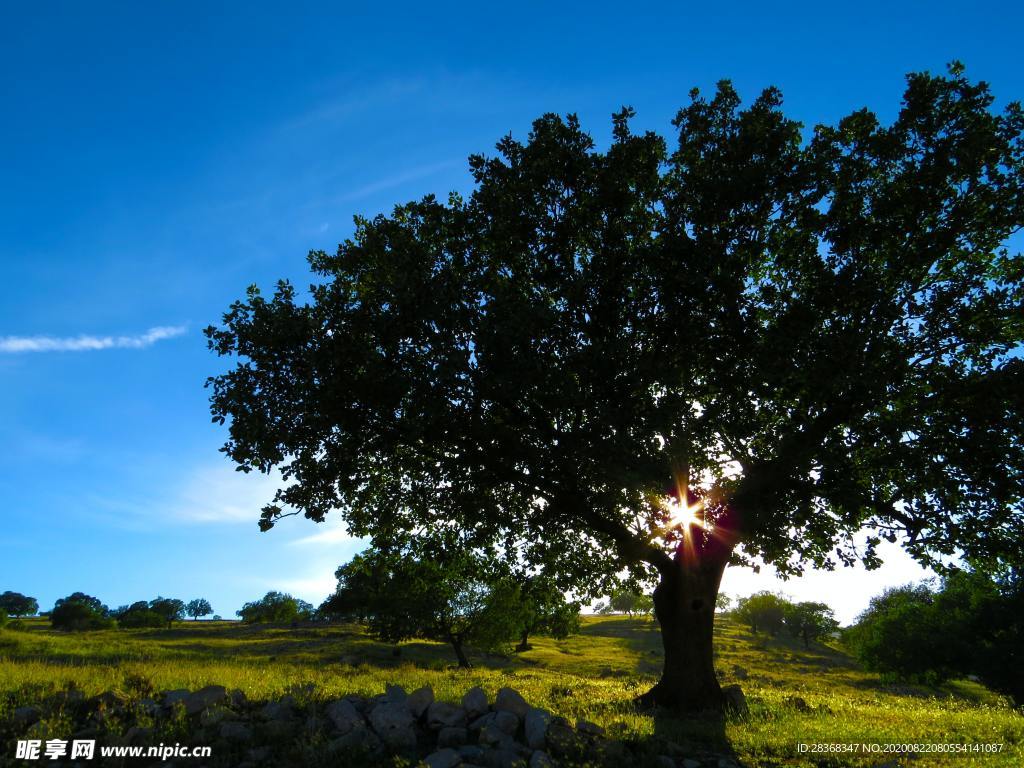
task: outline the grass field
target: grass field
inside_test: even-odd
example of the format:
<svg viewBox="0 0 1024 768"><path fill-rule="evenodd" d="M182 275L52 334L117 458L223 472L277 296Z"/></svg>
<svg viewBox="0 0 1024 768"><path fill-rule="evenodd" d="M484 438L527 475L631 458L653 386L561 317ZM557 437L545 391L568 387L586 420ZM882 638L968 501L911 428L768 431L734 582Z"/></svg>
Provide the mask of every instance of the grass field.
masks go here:
<svg viewBox="0 0 1024 768"><path fill-rule="evenodd" d="M474 655L472 671L455 669L449 647L427 642L403 643L396 657L394 647L371 640L356 626L309 627L296 629L240 625L232 622L182 623L169 630L113 630L71 635L51 631L43 620L28 620L23 631L0 630L0 723L18 706L29 705L72 683L90 695L117 688L130 694L143 679L159 690L218 684L243 690L250 699L263 700L303 688L308 696L327 698L350 693L377 694L390 682L410 689L430 683L439 699L457 700L471 685L481 685L491 694L505 684L518 689L529 702L570 718L584 717L606 727L611 736L632 739L659 737L733 752L747 766L828 766L896 764L890 755L800 753L798 744L825 743L876 744L906 743L1003 744L1001 754L922 755L906 765L1024 765L1024 715L978 684L960 680L940 689L888 684L862 670L839 649L818 644L809 650L787 640L757 637L724 618L717 629L717 664L724 683L739 682L750 704L750 717L728 721L724 727L635 711L628 702L652 683L660 666L660 643L656 623L621 617L585 617L582 634L562 641L533 637L534 650L506 657ZM8 756L14 745L2 744L0 748Z"/></svg>

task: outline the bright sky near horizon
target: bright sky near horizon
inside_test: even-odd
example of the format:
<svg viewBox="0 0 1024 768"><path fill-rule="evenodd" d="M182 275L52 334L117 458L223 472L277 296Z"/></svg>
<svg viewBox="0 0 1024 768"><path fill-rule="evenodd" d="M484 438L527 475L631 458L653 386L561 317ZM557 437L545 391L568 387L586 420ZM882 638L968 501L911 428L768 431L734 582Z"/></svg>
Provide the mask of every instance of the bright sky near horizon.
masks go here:
<svg viewBox="0 0 1024 768"><path fill-rule="evenodd" d="M0 588L32 594L46 610L60 597L81 589L114 606L157 596L206 597L224 617L273 588L319 603L333 586L333 570L360 548L334 520L321 526L293 517L265 535L257 530L258 509L272 496L273 479L236 473L218 451L225 432L210 423L203 381L224 365L207 351L201 332L253 283L268 287L279 277L308 284L305 255L311 248L330 250L351 233L353 214L371 215L423 194L471 190L466 155L491 149L502 135L526 136L531 120L546 112L575 112L601 145L610 137L610 114L626 103L638 109L637 127L671 133L671 119L693 85L709 91L718 79L730 78L747 99L769 84L782 88L788 112L810 126L867 106L889 120L898 107L906 73L964 60L970 76L989 81L1000 104L1024 97L1024 73L1016 50L1024 9L1019 3L880 3L838 7L826 3L502 4L396 4L345 9L341 4L197 3L59 3L6 5L0 15L0 275L6 288L0 304L0 488L5 508L0 547ZM798 598L827 600L847 622L882 588L926 575L892 550L890 562L879 571L847 570L778 583L769 574L731 569L722 588L732 595L779 588Z"/></svg>

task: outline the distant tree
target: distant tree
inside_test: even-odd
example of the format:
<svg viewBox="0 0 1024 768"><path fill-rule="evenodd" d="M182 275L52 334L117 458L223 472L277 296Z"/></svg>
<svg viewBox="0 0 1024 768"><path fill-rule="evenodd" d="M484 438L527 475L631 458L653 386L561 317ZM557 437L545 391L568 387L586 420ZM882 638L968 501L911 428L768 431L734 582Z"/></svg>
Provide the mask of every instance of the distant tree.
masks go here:
<svg viewBox="0 0 1024 768"><path fill-rule="evenodd" d="M166 623L167 627L170 628L173 622L182 620L184 618L185 604L181 599L164 598L159 596L149 603L149 609L162 617Z"/></svg>
<svg viewBox="0 0 1024 768"><path fill-rule="evenodd" d="M927 682L935 682L946 679L955 672L953 659L949 649L951 638L944 632L938 614L933 610L935 595L926 583L890 588L870 600L869 606L844 634L844 639L868 669L902 678Z"/></svg>
<svg viewBox="0 0 1024 768"><path fill-rule="evenodd" d="M212 618L211 620L216 621L220 621L223 619L222 618L219 614L215 614Z"/></svg>
<svg viewBox="0 0 1024 768"><path fill-rule="evenodd" d="M77 591L70 596L57 600L49 616L51 626L55 629L67 631L83 631L112 628L115 622L108 614L107 608L96 598Z"/></svg>
<svg viewBox="0 0 1024 768"><path fill-rule="evenodd" d="M827 604L819 602L800 602L787 604L784 609L783 621L786 629L789 633L796 637L802 638L805 648L810 647L810 642L836 631L839 627L839 623L835 618L832 609Z"/></svg>
<svg viewBox="0 0 1024 768"><path fill-rule="evenodd" d="M196 620L200 617L213 613L213 610L209 602L203 598L198 598L189 602L185 608L187 615Z"/></svg>
<svg viewBox="0 0 1024 768"><path fill-rule="evenodd" d="M787 600L779 595L763 590L748 597L738 599L737 606L733 614L737 620L750 626L753 633L757 634L759 630L763 630L775 637L783 628L785 613L790 604Z"/></svg>
<svg viewBox="0 0 1024 768"><path fill-rule="evenodd" d="M38 610L38 604L36 598L28 597L17 592L7 591L0 595L0 612L10 616L19 617L34 615Z"/></svg>
<svg viewBox="0 0 1024 768"><path fill-rule="evenodd" d="M871 600L868 608L844 634L844 640L868 669L902 679L933 683L955 676L976 675L991 688L1011 696L1019 703L1024 703L1024 588L1019 569L1005 568L993 574L976 570L963 570L947 574L937 589L927 584L910 585L889 590Z"/></svg>
<svg viewBox="0 0 1024 768"><path fill-rule="evenodd" d="M733 601L731 597L724 593L719 593L716 599L716 612L727 612L731 606Z"/></svg>
<svg viewBox="0 0 1024 768"><path fill-rule="evenodd" d="M152 609L148 601L138 601L128 606L123 606L112 612L112 616L117 619L118 625L122 628L159 628L168 623L165 615Z"/></svg>
<svg viewBox="0 0 1024 768"><path fill-rule="evenodd" d="M515 650L522 652L530 649L529 637L536 634L548 635L557 639L563 639L578 632L580 625L579 613L580 603L567 600L564 593L551 578L539 574L526 580L520 586L520 593L523 603L523 624L520 640Z"/></svg>
<svg viewBox="0 0 1024 768"><path fill-rule="evenodd" d="M295 598L289 594L276 591L270 591L260 600L247 603L236 614L246 623L287 623L310 619L313 613L313 606L305 601Z"/></svg>
<svg viewBox="0 0 1024 768"><path fill-rule="evenodd" d="M0 611L0 630L7 624L8 620L8 616L4 611Z"/></svg>
<svg viewBox="0 0 1024 768"><path fill-rule="evenodd" d="M971 81L957 63L944 75L912 73L891 123L864 109L810 130L784 112L781 92L770 87L746 105L728 81L706 96L696 91L674 118L672 138L632 130L630 108L614 115L611 142L601 150L573 116L544 115L524 140L502 138L495 155L470 158L475 188L469 196L428 197L358 221L355 233L333 252L314 251L307 257L318 282L305 292L282 280L268 297L253 286L207 333L211 348L233 364L211 379L211 413L230 432L223 450L245 471L281 472L288 480L262 510L262 529L293 513L318 521L339 513L356 535L451 529L531 541L531 566L559 564L576 577L576 593L597 598L604 577L626 571L659 581L653 595L665 650L662 678L642 701L693 712L725 706L713 662L716 596L726 565L761 560L792 576L808 566L878 565L881 541L900 542L917 561L939 567L954 553L989 559L1020 553L1024 536L1024 374L1023 269L1011 237L1024 225L1024 112L1012 98L999 110L987 83Z"/></svg>
<svg viewBox="0 0 1024 768"><path fill-rule="evenodd" d="M109 609L97 598L81 592L75 592L65 598L58 599L55 604L55 609L69 602L80 603L86 605L95 613L105 616L109 616Z"/></svg>
<svg viewBox="0 0 1024 768"><path fill-rule="evenodd" d="M431 544L424 546L393 546L386 549L370 548L336 571L340 582L335 593L325 604L325 610L364 618L369 630L381 640L394 643L413 638L424 638L450 643L461 668L470 668L466 645L491 650L506 648L522 632L528 617L519 587L508 577L500 578L491 558L461 547Z"/></svg>

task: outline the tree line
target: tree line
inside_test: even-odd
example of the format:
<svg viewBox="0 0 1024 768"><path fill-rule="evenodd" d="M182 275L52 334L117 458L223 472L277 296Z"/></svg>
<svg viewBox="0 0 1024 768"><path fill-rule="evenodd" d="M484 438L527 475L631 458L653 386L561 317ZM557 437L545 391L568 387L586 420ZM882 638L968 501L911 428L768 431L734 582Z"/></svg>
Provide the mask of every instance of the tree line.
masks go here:
<svg viewBox="0 0 1024 768"><path fill-rule="evenodd" d="M159 596L152 600L136 602L111 609L98 598L82 592L76 592L66 597L58 599L51 610L40 614L37 600L19 593L8 591L0 595L0 627L5 624L9 616L20 618L37 614L48 618L53 628L68 631L81 631L113 628L117 626L124 628L169 627L176 621L183 620L186 615L195 620L214 613L210 603L204 598L197 598L187 602L178 599Z"/></svg>

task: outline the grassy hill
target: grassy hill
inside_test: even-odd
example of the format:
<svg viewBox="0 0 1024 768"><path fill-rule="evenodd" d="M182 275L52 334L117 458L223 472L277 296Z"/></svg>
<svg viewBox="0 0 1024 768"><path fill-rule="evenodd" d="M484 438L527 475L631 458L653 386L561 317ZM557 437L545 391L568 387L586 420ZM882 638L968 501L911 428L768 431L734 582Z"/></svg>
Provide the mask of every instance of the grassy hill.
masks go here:
<svg viewBox="0 0 1024 768"><path fill-rule="evenodd" d="M18 706L32 704L72 683L89 695L111 690L196 688L213 683L243 690L251 700L269 699L310 685L315 697L380 693L389 682L411 689L430 683L439 699L457 700L471 685L481 685L491 694L505 684L518 689L530 703L573 719L582 716L607 728L611 736L633 739L654 737L734 751L745 766L805 766L880 765L894 760L893 754L801 754L799 743L895 743L1004 744L1000 754L922 755L907 765L1024 765L1024 715L980 685L960 680L940 689L889 684L863 671L840 649L819 644L805 650L799 643L753 635L727 618L719 621L717 666L725 683L740 683L752 709L748 718L726 722L725 727L636 712L628 702L652 683L660 666L661 647L656 624L647 619L585 617L582 634L563 641L540 637L532 639L533 650L508 656L471 655L474 670L457 670L449 647L431 642L408 642L397 648L373 641L356 626L281 628L222 622L182 623L169 630L114 630L70 635L53 632L43 620L28 620L23 631L0 631L0 723Z"/></svg>

